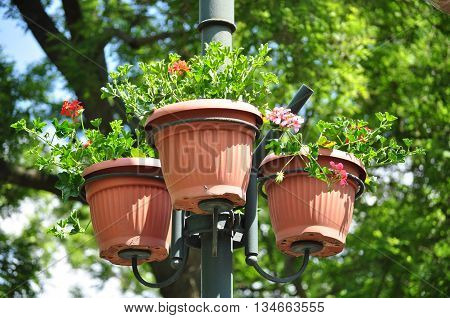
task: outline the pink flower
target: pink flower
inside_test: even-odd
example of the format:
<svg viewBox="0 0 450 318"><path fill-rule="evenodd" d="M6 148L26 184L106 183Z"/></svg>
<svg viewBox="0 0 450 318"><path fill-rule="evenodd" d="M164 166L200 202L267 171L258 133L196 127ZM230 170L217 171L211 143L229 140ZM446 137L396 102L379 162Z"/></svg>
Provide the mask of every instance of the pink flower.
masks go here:
<svg viewBox="0 0 450 318"><path fill-rule="evenodd" d="M344 186L348 184L347 180L348 174L346 170L344 169L344 165L341 163L336 164L335 162L331 161L330 162L330 167L332 168L333 172L333 178L331 179L338 181L341 186Z"/></svg>
<svg viewBox="0 0 450 318"><path fill-rule="evenodd" d="M304 122L304 118L303 118L299 116L294 116L294 117L291 122L291 125L295 133L296 133L300 130L301 126Z"/></svg>
<svg viewBox="0 0 450 318"><path fill-rule="evenodd" d="M304 122L304 120L301 116L297 116L292 113L289 109L282 107L275 107L270 111L266 111L266 116L270 121L279 126L283 128L292 128L296 134L300 130L301 126Z"/></svg>

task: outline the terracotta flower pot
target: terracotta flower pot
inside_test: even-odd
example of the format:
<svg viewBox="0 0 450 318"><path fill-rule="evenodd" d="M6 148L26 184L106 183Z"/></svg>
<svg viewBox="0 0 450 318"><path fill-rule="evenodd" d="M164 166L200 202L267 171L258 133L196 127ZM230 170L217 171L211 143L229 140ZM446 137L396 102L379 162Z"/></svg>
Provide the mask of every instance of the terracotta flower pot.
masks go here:
<svg viewBox="0 0 450 318"><path fill-rule="evenodd" d="M316 241L323 243L323 249L312 255L324 257L334 255L342 251L345 245L346 238L352 219L355 196L358 187L357 183L349 178L346 187L336 184L330 192L326 183L315 178L310 177L305 173L299 172L291 174L286 174L284 180L278 185L272 178L265 182L265 188L268 198L271 222L276 237L277 247L286 254L294 256L300 256L300 254L291 250L291 245L297 241ZM353 155L337 150L320 149L318 161L320 165L329 167L330 161L343 164L347 172L365 180L366 172L361 162ZM264 159L259 170L263 175L268 176L281 170L292 156L276 156L272 154ZM285 171L304 168L304 163L300 157L296 157L286 166Z"/></svg>
<svg viewBox="0 0 450 318"><path fill-rule="evenodd" d="M236 206L241 206L245 204L246 194L251 168L253 145L258 127L262 122L261 114L255 107L247 103L218 99L205 99L203 100L194 100L172 104L154 111L147 121L146 130L153 130L155 144L158 150L165 181L175 208L182 209L202 214L207 213L198 207L198 203L202 200L216 198L228 199Z"/></svg>
<svg viewBox="0 0 450 318"><path fill-rule="evenodd" d="M89 204L93 228L100 251L100 256L114 264L121 265L131 265L131 261L118 257L118 251L131 248L150 251L150 257L139 262L163 261L168 255L168 250L170 242L170 229L172 208L169 195L163 180L150 177L150 175L161 177L161 173L159 160L148 158L123 158L115 160L111 160L98 163L86 168L83 174L85 181L86 199Z"/></svg>
<svg viewBox="0 0 450 318"><path fill-rule="evenodd" d="M450 14L450 0L428 0L433 6L445 13Z"/></svg>

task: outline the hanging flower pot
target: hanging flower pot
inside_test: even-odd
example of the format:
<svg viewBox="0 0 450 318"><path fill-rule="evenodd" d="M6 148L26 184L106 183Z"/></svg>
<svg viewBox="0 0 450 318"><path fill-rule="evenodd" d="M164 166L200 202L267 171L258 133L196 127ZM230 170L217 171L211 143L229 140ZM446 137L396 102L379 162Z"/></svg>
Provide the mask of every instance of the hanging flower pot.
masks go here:
<svg viewBox="0 0 450 318"><path fill-rule="evenodd" d="M221 99L200 99L171 104L154 111L147 121L146 126L146 131L153 130L155 143L159 153L164 178L175 208L182 209L202 214L207 213L197 206L201 200L218 198L230 200L235 206L241 206L245 204L245 196L251 168L253 146L258 128L262 121L261 113L253 106L247 103Z"/></svg>
<svg viewBox="0 0 450 318"><path fill-rule="evenodd" d="M333 184L330 192L328 184L301 171L306 165L300 156L278 156L271 154L266 157L261 164L260 171L263 176L269 176L283 170L285 175L282 182L278 183L271 178L267 178L265 185L269 206L271 222L276 237L277 247L286 254L294 256L301 255L292 248L293 243L300 241L313 241L320 242L324 247L313 255L324 257L337 254L343 250L352 219L355 196L359 188L356 178L346 178L347 185ZM366 177L365 169L360 160L348 153L338 150L320 149L318 159L318 165L331 168L330 161L334 167L343 164L349 176L353 175L364 181Z"/></svg>
<svg viewBox="0 0 450 318"><path fill-rule="evenodd" d="M118 254L121 250L130 249L144 250L150 252L150 256L139 261L141 262L163 261L168 255L168 250L170 242L170 228L172 208L169 195L161 175L159 160L148 158L123 158L105 161L87 167L84 171L86 197L90 210L94 232L100 249L100 256L114 264L121 265L131 265L131 261L121 258Z"/></svg>
<svg viewBox="0 0 450 318"><path fill-rule="evenodd" d="M428 2L432 4L435 7L443 12L447 13L448 15L450 12L450 0L428 0Z"/></svg>

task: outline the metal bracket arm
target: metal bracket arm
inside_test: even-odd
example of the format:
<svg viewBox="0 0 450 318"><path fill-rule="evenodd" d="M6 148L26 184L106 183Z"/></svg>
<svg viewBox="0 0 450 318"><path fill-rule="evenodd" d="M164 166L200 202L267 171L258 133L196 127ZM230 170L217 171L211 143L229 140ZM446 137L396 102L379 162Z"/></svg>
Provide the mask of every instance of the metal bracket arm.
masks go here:
<svg viewBox="0 0 450 318"><path fill-rule="evenodd" d="M258 263L258 261L257 256L253 255L246 258L246 263L251 266L254 267L257 272L263 277L268 280L276 283L280 283L282 284L291 282L297 279L302 275L305 270L307 266L309 261L310 252L309 248L304 250L304 255L303 262L299 271L296 273L287 277L281 278L273 276L266 272Z"/></svg>
<svg viewBox="0 0 450 318"><path fill-rule="evenodd" d="M184 257L183 258L182 265L178 267L178 268L173 275L164 281L162 282L156 283L152 283L145 281L142 277L139 272L138 265L138 255L133 255L132 258L132 267L133 273L136 279L143 285L147 287L154 288L163 288L168 286L174 283L180 277L187 262L187 260L189 256L189 247L185 247Z"/></svg>

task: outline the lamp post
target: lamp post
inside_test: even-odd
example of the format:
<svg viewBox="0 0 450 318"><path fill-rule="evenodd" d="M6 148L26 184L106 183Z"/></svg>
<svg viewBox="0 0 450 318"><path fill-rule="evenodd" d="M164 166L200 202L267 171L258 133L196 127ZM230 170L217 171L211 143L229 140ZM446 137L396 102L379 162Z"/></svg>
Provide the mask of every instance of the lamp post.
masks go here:
<svg viewBox="0 0 450 318"><path fill-rule="evenodd" d="M245 212L244 216L233 211L233 206L230 201L223 199L208 199L200 202L199 207L205 211L209 211L209 215L201 215L190 213L186 211L173 211L172 218L172 240L170 252L171 265L175 270L174 274L164 282L158 283L149 283L142 278L138 270L138 259L147 257L146 251L140 254L139 250L125 250L119 256L132 260L133 273L138 281L147 287L158 288L167 286L174 282L181 274L188 257L190 248L201 248L201 297L233 298L233 249L245 247L246 263L255 268L260 275L269 280L279 283L286 283L298 278L304 271L308 263L310 254L321 249L322 245L317 242L303 241L294 243L292 248L304 254L303 262L298 272L286 278L277 278L264 271L258 264L258 217L257 213L258 199L258 168L265 154L265 144L268 139L276 137L275 132L269 132L254 150L252 161L252 167L246 197ZM232 43L232 34L236 28L234 21L234 0L200 0L199 19L198 29L201 34L202 45L203 49L207 43L214 41L230 47ZM298 113L314 91L303 84L288 106L294 113Z"/></svg>

